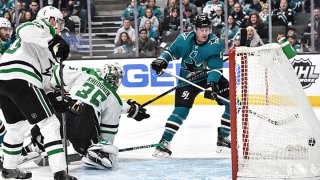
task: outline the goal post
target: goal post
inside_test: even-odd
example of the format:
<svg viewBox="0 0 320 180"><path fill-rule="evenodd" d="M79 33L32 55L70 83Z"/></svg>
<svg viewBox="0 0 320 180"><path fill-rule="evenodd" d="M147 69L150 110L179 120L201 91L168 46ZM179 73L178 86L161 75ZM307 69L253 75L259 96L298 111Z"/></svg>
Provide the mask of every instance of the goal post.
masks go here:
<svg viewBox="0 0 320 180"><path fill-rule="evenodd" d="M296 74L290 62L282 50L279 44L274 43L256 47L237 47L234 52L231 50L229 57L230 97L231 132L232 154L232 175L234 180L239 179L279 179L284 178L293 179L320 178L320 123L315 114L311 106Z"/></svg>

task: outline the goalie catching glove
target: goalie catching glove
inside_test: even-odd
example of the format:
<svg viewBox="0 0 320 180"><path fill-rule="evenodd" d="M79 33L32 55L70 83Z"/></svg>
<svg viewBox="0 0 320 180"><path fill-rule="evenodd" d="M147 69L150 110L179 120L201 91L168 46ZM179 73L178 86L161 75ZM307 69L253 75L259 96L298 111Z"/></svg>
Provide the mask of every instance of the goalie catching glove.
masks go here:
<svg viewBox="0 0 320 180"><path fill-rule="evenodd" d="M218 93L219 89L218 85L216 84L218 83L212 82L209 84L209 89L207 90L205 90L204 94L204 98L210 99L212 100L216 100L217 98Z"/></svg>
<svg viewBox="0 0 320 180"><path fill-rule="evenodd" d="M141 106L140 104L135 101L131 99L130 99L126 102L129 106L130 104L130 110L129 108L127 117L135 119L137 121L142 121L142 120L150 117L150 115L146 113L146 109Z"/></svg>
<svg viewBox="0 0 320 180"><path fill-rule="evenodd" d="M153 70L155 70L157 75L161 75L163 74L162 70L167 68L168 64L168 61L165 59L161 57L159 57L151 63L151 66Z"/></svg>
<svg viewBox="0 0 320 180"><path fill-rule="evenodd" d="M94 144L89 147L88 152L86 156L82 158L82 163L83 161L84 166L90 167L94 167L100 169L108 169L112 168L116 166L118 161L118 156L119 148L111 144L107 141L101 141L97 144Z"/></svg>
<svg viewBox="0 0 320 180"><path fill-rule="evenodd" d="M70 52L70 48L69 44L59 35L57 34L48 42L49 46L48 47L52 54L55 58L59 58L60 60L64 60L68 58ZM54 48L57 44L58 45L58 49L55 53Z"/></svg>

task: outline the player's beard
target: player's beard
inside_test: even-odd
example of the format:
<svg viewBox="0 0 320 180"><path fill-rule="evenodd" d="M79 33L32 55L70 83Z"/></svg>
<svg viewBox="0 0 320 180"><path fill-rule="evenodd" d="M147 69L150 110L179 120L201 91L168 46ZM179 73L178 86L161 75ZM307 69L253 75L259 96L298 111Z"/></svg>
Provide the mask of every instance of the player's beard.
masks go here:
<svg viewBox="0 0 320 180"><path fill-rule="evenodd" d="M9 39L9 35L1 35L0 37L2 41L7 41Z"/></svg>

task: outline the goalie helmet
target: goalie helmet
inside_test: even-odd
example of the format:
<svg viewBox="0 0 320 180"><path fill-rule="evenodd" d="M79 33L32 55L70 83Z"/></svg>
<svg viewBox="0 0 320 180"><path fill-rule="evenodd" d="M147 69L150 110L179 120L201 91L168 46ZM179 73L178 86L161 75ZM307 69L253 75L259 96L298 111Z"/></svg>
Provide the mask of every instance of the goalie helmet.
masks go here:
<svg viewBox="0 0 320 180"><path fill-rule="evenodd" d="M208 28L212 29L211 25L211 21L210 20L206 14L200 14L202 15L198 15L194 18L193 27L194 25L194 30L195 32L197 28L201 28L210 27Z"/></svg>
<svg viewBox="0 0 320 180"><path fill-rule="evenodd" d="M101 69L100 76L114 88L114 90L117 90L121 83L121 81L124 75L124 71L122 66L121 66L117 63L113 64L109 63L104 65L103 69Z"/></svg>
<svg viewBox="0 0 320 180"><path fill-rule="evenodd" d="M56 30L57 29L59 24L61 24L60 30L61 28L61 31L64 27L64 23L63 16L60 10L52 6L46 6L39 10L39 13L38 11L37 15L36 19L43 20L50 24L50 19L53 18L56 24L57 25L53 26Z"/></svg>

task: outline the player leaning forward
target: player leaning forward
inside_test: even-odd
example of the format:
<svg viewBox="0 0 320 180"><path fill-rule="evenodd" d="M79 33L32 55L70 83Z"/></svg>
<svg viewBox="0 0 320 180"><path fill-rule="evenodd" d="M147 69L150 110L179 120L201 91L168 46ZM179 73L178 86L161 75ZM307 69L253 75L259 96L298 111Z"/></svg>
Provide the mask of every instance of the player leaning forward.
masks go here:
<svg viewBox="0 0 320 180"><path fill-rule="evenodd" d="M165 51L157 59L153 61L151 65L158 75L162 73L162 69L166 69L170 61L174 60L173 57L177 59L182 58L180 76L184 78L188 78L199 71L208 71L205 74L192 80L195 83L205 88L212 88L212 91L206 91L204 97L209 99L216 100L221 105L225 105L225 110L221 118L221 127L218 128L218 137L217 146L230 148L231 146L229 139L227 138L230 133L230 124L229 103L223 102L216 98L219 95L225 98L229 98L229 84L225 77L222 76L223 61L222 57L223 51L223 42L216 36L212 32L210 19L205 15L197 15L194 20L194 32L189 32L179 35L170 47ZM188 84L177 89L175 93L175 107L173 112L168 118L165 126L165 130L160 141L165 143L167 147L157 147L153 155L157 157L167 157L171 155L170 145L169 143L182 124L187 117L196 97L202 91Z"/></svg>
<svg viewBox="0 0 320 180"><path fill-rule="evenodd" d="M66 162L60 134L60 124L58 119L53 113L53 109L43 89L49 82L55 60L52 56L53 54L58 59L67 59L69 52L69 46L57 33L61 30L63 15L59 10L53 7L48 6L41 9L38 13L36 20L22 24L16 29L17 38L13 45L2 55L0 66L0 105L7 123L7 132L4 138L3 146L4 158L2 174L3 178L27 179L32 177L31 172L27 172L17 168L18 160L20 156L25 134L29 127L29 123L38 125L41 132L44 136L45 149L49 155L49 160L51 169L54 174L54 179L77 179L68 175L66 171ZM53 46L58 45L57 53L53 53Z"/></svg>
<svg viewBox="0 0 320 180"><path fill-rule="evenodd" d="M117 64L107 63L102 69L78 68L68 66L64 66L63 71L63 79L66 92L68 92L68 102L64 101L60 101L61 93L50 92L48 95L56 111L64 112L66 107L67 129L67 137L76 151L83 156L82 161L85 166L103 169L109 169L116 166L118 158L118 148L112 144L117 133L120 121L120 117L122 113L127 114L131 118L140 121L150 116L141 105L132 100L122 101L116 91L120 85L124 72L122 67ZM56 87L61 85L61 81L57 78L59 75L60 67L55 64L54 73L50 82L51 87ZM40 133L36 125L31 131L32 141L42 150L42 142L38 142ZM27 153L29 150L35 150L32 143L24 149Z"/></svg>

